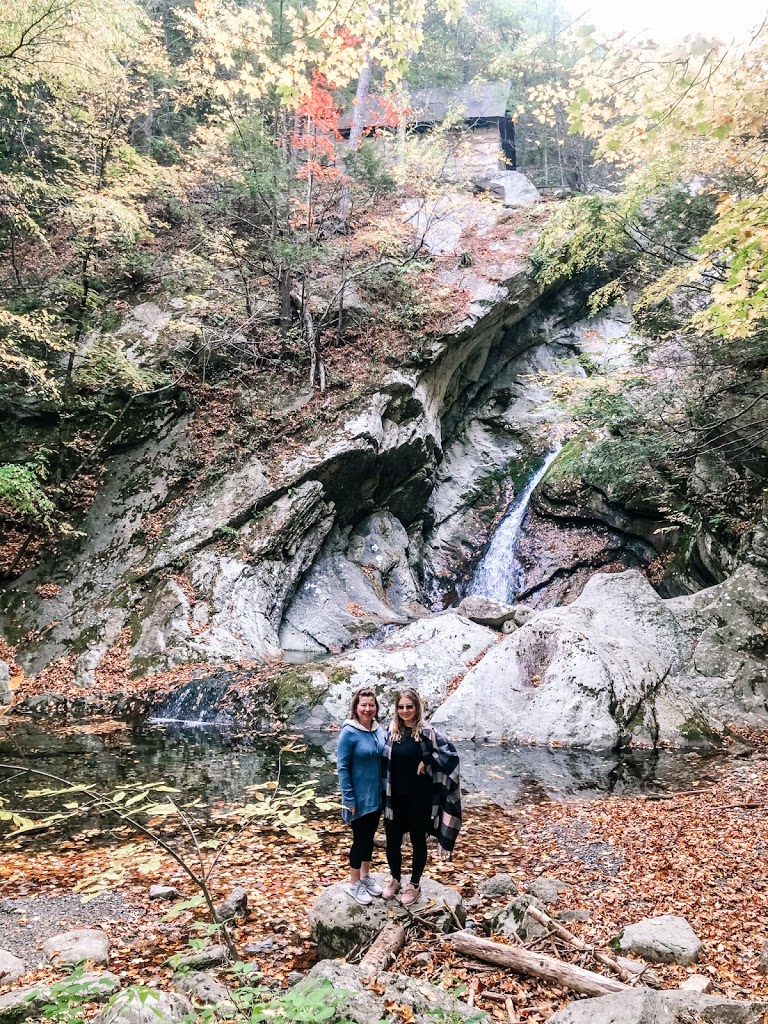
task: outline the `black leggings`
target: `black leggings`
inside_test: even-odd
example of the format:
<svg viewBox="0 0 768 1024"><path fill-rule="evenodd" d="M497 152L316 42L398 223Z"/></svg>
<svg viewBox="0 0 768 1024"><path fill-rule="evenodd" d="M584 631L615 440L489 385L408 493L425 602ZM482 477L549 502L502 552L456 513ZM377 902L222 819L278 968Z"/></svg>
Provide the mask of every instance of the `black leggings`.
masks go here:
<svg viewBox="0 0 768 1024"><path fill-rule="evenodd" d="M385 819L386 845L386 855L392 877L400 882L402 869L402 841L405 834L410 833L412 857L411 883L415 886L419 885L427 860L428 855L426 838L430 812L420 794L418 799L393 797L392 806L394 816L392 820Z"/></svg>
<svg viewBox="0 0 768 1024"><path fill-rule="evenodd" d="M381 810L376 811L352 820L351 825L353 836L353 841L349 853L349 863L351 868L359 870L362 863L371 861L374 847L374 837L380 820Z"/></svg>

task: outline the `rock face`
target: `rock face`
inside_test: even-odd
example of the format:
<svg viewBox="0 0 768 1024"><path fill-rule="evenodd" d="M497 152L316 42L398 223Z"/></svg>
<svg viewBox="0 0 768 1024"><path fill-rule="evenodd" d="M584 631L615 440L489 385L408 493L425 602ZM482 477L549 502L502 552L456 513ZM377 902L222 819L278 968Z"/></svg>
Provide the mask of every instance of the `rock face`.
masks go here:
<svg viewBox="0 0 768 1024"><path fill-rule="evenodd" d="M504 737L522 742L608 748L629 744L645 746L705 742L713 739L726 721L757 722L765 718L768 699L768 678L763 658L752 653L761 649L760 624L768 611L768 582L763 570L746 562L727 582L685 598L662 600L640 574L632 570L616 574L594 576L571 606L543 611L489 651L433 716L434 723L456 738Z"/></svg>
<svg viewBox="0 0 768 1024"><path fill-rule="evenodd" d="M392 372L375 393L360 401L334 433L269 466L251 454L217 479L205 479L197 469L193 420L187 414L160 420L137 446L115 455L82 527L83 540L16 581L0 595L0 632L18 645L17 659L32 675L62 656L74 657L77 682L92 687L106 653L119 644L134 675L157 672L188 661L263 660L278 654L282 643L320 651L346 646L354 636L382 623L406 622L419 613L413 567L419 562L425 510L445 441L456 424L453 413L486 365L541 296L529 265L519 257L510 258L499 240L499 261L463 284L473 295L468 314L426 352L421 368L410 373ZM143 351L155 342L168 317L155 307L138 309L125 330ZM476 202L488 232L503 230L501 205ZM511 340L511 353L523 351L530 343ZM43 583L56 590L44 599L37 593Z"/></svg>
<svg viewBox="0 0 768 1024"><path fill-rule="evenodd" d="M418 599L418 589L409 561L409 537L400 521L389 513L374 513L353 529L334 529L285 612L279 635L281 646L287 649L323 652L345 649L354 638L385 624L408 622L415 614L424 614Z"/></svg>
<svg viewBox="0 0 768 1024"><path fill-rule="evenodd" d="M396 1009L405 1005L411 1011L407 1018L417 1024L434 1024L435 1019L461 1022L476 1018L476 1011L438 986L400 974L384 972L377 976L377 989L383 988L382 993L375 992L362 980L358 966L325 959L315 965L305 979L296 986L297 992L308 991L322 981L330 982L334 991L344 994L338 1006L339 1017L354 1024L373 1024L378 1021L393 1024L403 1019Z"/></svg>
<svg viewBox="0 0 768 1024"><path fill-rule="evenodd" d="M760 1024L768 1006L766 1002L742 1002L690 992L671 991L655 992L644 988L633 991L586 999L571 1004L554 1014L550 1019L551 1024L685 1024L693 1019L708 1024Z"/></svg>
<svg viewBox="0 0 768 1024"><path fill-rule="evenodd" d="M672 915L663 915L658 917L647 919L626 927L613 943L617 950L634 953L647 961L655 963L677 963L687 966L697 961L704 947L689 924L684 918Z"/></svg>
<svg viewBox="0 0 768 1024"><path fill-rule="evenodd" d="M323 891L311 907L309 914L310 927L318 948L318 955L323 958L344 957L354 948L373 939L391 917L408 919L408 912L397 900L374 899L370 905L364 907L356 903L346 891L346 883L337 883ZM444 904L451 909L462 924L467 919L463 902L457 890L424 878L421 883L422 901L432 901L436 905ZM429 918L442 930L448 932L456 929L456 924L450 912L446 911ZM386 880L385 876L375 876L382 885ZM418 911L419 902L414 905Z"/></svg>
<svg viewBox="0 0 768 1024"><path fill-rule="evenodd" d="M110 941L105 932L100 929L77 929L53 936L43 942L43 948L50 961L57 966L66 965L73 965L83 962L98 964L107 964L109 960Z"/></svg>

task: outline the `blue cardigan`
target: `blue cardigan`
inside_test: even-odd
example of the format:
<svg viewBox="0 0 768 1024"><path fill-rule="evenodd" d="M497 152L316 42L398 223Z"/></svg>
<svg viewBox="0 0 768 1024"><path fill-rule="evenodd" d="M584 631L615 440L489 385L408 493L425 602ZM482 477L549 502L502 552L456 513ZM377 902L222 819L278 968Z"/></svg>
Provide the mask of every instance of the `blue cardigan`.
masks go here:
<svg viewBox="0 0 768 1024"><path fill-rule="evenodd" d="M359 723L347 720L342 727L339 737L337 751L337 765L343 804L342 817L347 822L379 810L382 805L382 757L386 736L379 724L372 730L365 729ZM354 814L348 809L354 806Z"/></svg>

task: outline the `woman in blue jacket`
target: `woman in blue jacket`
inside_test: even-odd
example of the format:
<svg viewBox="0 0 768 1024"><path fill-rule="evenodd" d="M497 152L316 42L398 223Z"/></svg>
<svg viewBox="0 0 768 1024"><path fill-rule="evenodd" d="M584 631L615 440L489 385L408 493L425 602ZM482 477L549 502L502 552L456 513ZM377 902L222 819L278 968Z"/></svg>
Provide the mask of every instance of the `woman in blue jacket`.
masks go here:
<svg viewBox="0 0 768 1024"><path fill-rule="evenodd" d="M349 852L350 882L347 891L360 905L371 904L373 896L381 896L383 890L370 874L375 832L380 821L382 802L382 756L385 740L384 733L377 720L379 707L375 692L367 687L361 687L353 694L350 713L340 732L337 751L337 762L342 798L342 818L352 826L353 841Z"/></svg>

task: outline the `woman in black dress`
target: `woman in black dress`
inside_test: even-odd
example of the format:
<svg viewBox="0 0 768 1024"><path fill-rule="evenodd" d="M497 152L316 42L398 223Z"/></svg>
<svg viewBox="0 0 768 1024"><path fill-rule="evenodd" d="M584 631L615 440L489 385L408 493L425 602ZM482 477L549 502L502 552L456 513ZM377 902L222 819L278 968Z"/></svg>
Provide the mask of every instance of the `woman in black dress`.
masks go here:
<svg viewBox="0 0 768 1024"><path fill-rule="evenodd" d="M423 706L417 691L406 688L397 695L393 722L388 732L384 753L385 764L384 792L386 851L391 877L383 892L384 899L392 899L401 887L402 863L402 842L405 834L410 833L412 852L412 865L409 883L401 893L401 902L406 905L414 904L421 896L420 883L427 860L427 834L433 834L444 851L450 856L461 822L459 761L455 746L423 720Z"/></svg>

